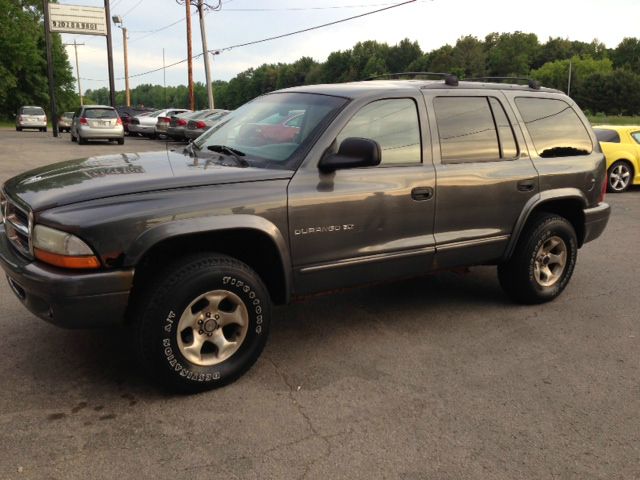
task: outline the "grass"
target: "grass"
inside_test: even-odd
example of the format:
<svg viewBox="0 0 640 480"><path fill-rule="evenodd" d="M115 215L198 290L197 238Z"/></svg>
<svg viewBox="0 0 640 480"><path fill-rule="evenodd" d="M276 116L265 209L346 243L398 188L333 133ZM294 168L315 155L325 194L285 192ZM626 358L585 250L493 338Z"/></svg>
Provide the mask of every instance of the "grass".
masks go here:
<svg viewBox="0 0 640 480"><path fill-rule="evenodd" d="M587 115L588 118L592 125L640 125L640 116L617 116L595 115Z"/></svg>

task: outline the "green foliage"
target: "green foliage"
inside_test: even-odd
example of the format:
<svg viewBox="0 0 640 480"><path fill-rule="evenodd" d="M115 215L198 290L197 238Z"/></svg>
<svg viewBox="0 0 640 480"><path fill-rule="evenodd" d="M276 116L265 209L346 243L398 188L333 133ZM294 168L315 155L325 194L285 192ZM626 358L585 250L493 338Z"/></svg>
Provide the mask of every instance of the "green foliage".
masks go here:
<svg viewBox="0 0 640 480"><path fill-rule="evenodd" d="M21 105L39 105L49 110L48 84L42 8L41 2L22 0L0 0L0 117L11 118ZM74 107L79 102L74 90L74 78L64 47L58 34L54 34L52 43L53 65L57 100L60 111Z"/></svg>
<svg viewBox="0 0 640 480"><path fill-rule="evenodd" d="M616 68L623 68L628 69L636 73L640 73L640 39L636 38L624 38L615 50L611 54L612 59Z"/></svg>
<svg viewBox="0 0 640 480"><path fill-rule="evenodd" d="M490 33L485 39L485 48L487 48L487 69L490 76L527 76L534 61L539 56L540 45L536 35L517 31L513 33Z"/></svg>

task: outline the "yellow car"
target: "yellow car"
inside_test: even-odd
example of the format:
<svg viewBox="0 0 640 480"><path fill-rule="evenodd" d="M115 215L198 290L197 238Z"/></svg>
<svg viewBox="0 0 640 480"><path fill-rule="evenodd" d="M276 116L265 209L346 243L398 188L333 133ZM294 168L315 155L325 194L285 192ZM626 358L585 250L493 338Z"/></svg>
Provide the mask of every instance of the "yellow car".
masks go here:
<svg viewBox="0 0 640 480"><path fill-rule="evenodd" d="M640 126L597 126L593 128L606 158L608 180L607 191L617 193L622 192L628 189L631 184L640 185Z"/></svg>

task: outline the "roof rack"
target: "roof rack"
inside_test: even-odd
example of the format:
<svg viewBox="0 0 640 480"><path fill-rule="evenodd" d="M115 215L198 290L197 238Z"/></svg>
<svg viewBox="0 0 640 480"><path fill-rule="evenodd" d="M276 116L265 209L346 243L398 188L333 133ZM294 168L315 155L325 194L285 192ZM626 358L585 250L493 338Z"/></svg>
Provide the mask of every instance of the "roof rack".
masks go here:
<svg viewBox="0 0 640 480"><path fill-rule="evenodd" d="M463 80L468 81L492 81L490 82L506 80L514 81L527 82L529 88L539 90L541 86L540 82L536 80L524 77L477 77L473 78L468 78Z"/></svg>
<svg viewBox="0 0 640 480"><path fill-rule="evenodd" d="M458 86L459 81L456 75L449 73L425 72L400 72L396 73L391 73L374 76L364 79L367 81L378 79L387 78L394 78L407 77L414 78L417 76L433 76L443 78L446 84L450 86Z"/></svg>

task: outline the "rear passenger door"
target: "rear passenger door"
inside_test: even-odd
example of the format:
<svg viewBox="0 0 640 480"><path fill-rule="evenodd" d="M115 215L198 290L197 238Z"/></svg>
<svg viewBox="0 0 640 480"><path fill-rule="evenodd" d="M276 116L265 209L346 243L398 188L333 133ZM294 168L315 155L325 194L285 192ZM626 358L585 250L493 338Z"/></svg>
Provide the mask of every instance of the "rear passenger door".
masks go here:
<svg viewBox="0 0 640 480"><path fill-rule="evenodd" d="M460 90L452 93L424 92L432 127L434 146L434 159L437 181L434 234L436 242L436 265L441 268L495 262L503 255L516 222L525 205L539 191L538 174L529 156L523 137L508 103L500 91L478 90L468 91Z"/></svg>

